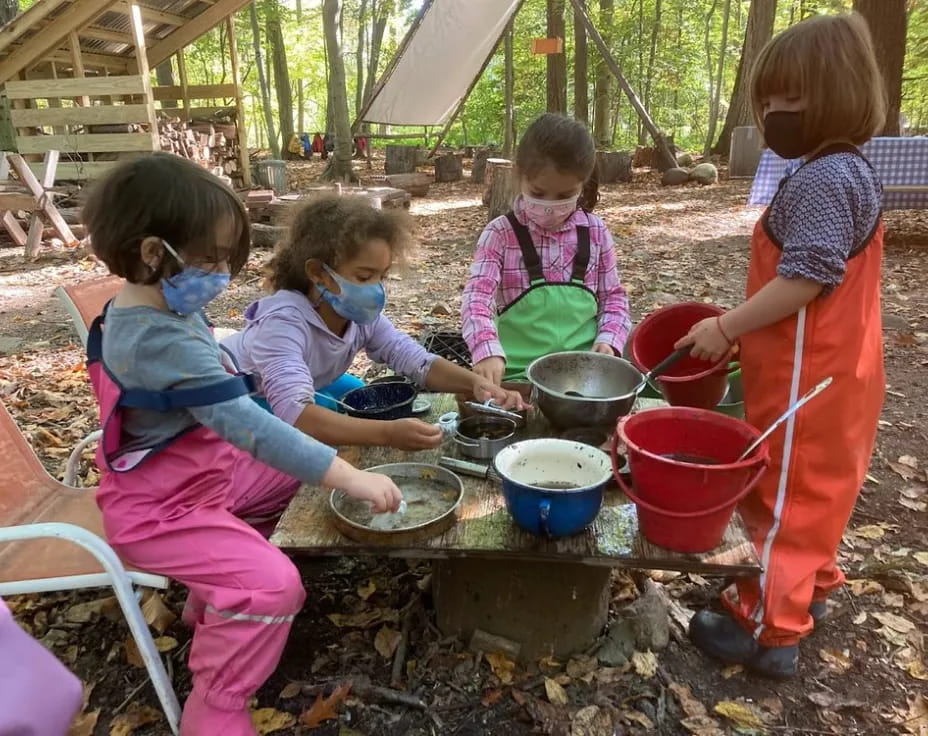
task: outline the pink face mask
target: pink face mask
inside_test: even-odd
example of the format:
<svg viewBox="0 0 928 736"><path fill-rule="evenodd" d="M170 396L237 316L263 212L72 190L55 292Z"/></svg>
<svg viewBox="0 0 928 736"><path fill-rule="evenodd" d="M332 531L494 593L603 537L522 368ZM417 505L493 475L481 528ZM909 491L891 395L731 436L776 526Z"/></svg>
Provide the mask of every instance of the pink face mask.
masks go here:
<svg viewBox="0 0 928 736"><path fill-rule="evenodd" d="M523 202L527 219L542 229L547 230L554 230L570 217L577 208L579 195L561 200L547 200L539 199L523 194Z"/></svg>

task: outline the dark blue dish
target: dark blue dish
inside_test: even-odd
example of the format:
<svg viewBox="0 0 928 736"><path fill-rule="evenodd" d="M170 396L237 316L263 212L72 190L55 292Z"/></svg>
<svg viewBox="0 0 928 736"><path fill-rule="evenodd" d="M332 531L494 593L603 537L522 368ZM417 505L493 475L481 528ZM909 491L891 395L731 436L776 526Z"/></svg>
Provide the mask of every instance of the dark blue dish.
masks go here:
<svg viewBox="0 0 928 736"><path fill-rule="evenodd" d="M398 382L381 382L358 388L348 392L341 399L346 413L353 417L366 419L391 420L411 417L413 405L417 392L416 388L410 383Z"/></svg>

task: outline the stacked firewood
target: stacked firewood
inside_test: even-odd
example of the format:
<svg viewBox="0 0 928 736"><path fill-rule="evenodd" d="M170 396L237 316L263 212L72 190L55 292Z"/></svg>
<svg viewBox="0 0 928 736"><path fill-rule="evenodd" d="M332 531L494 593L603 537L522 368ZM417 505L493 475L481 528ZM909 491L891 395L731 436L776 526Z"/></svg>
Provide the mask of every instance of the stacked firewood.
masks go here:
<svg viewBox="0 0 928 736"><path fill-rule="evenodd" d="M238 157L236 127L234 123L203 121L186 122L176 117L159 119L159 128L161 149L194 161L218 176L230 179L240 179L241 175Z"/></svg>

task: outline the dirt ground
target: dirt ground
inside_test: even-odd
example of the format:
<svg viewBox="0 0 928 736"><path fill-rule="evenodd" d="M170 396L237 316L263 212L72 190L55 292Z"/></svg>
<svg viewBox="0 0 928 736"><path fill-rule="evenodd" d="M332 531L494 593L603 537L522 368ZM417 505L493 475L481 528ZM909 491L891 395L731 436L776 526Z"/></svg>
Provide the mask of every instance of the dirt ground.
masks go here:
<svg viewBox="0 0 928 736"><path fill-rule="evenodd" d="M928 677L923 636L928 629L928 435L926 431L926 370L928 363L928 212L891 212L886 215L887 239L884 268L884 322L888 392L871 471L839 554L852 583L832 600L831 618L802 645L799 677L785 684L766 681L706 660L677 631L666 650L637 657L625 668L606 668L587 657L515 667L503 657L472 655L464 642L443 637L434 626L426 565L396 561L343 558L300 562L309 596L276 674L258 693L255 715L262 733L370 736L565 734L599 736L640 733L928 734ZM751 228L760 212L744 206L750 184L724 180L715 186L661 189L654 174L640 171L633 184L606 186L599 210L615 236L620 267L636 318L670 302L693 299L734 306L742 292ZM101 275L104 269L84 252L48 252L36 263L25 263L18 248L0 248L0 396L26 433L49 472L60 477L69 449L96 425L95 408L83 371L80 347L67 316L52 296L54 286ZM154 694L129 645L126 625L103 590L88 593L29 596L9 600L20 622L68 664L87 684L87 706L75 734L167 734ZM432 186L429 197L412 203L421 246L404 273L390 277L387 314L412 334L455 322L474 244L485 219L480 186L458 183ZM181 609L186 592L176 585L164 595L165 608L153 619L180 698L189 691L189 630L171 617ZM245 306L261 294L261 267L268 254L259 250L229 291L208 308L217 326L240 328ZM694 575L654 574L673 600L692 611L715 602L721 582ZM617 572L613 587L615 612L636 596L642 580ZM397 669L402 683L392 684L395 650L405 627L406 652ZM311 164L291 173L302 182L319 169ZM88 456L82 472L86 485L97 481ZM361 359L356 367L363 373L378 370Z"/></svg>

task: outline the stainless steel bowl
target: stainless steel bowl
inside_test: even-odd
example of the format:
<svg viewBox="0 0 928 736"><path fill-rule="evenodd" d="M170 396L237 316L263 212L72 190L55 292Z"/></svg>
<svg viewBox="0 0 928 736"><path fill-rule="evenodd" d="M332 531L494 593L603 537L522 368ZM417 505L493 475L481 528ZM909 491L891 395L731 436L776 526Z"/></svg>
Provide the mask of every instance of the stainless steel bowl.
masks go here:
<svg viewBox="0 0 928 736"><path fill-rule="evenodd" d="M533 387L533 402L554 427L564 429L579 427L612 427L620 416L628 415L636 400L636 388L644 377L631 363L621 358L585 351L551 353L534 361L527 369L527 377Z"/></svg>
<svg viewBox="0 0 928 736"><path fill-rule="evenodd" d="M453 439L460 453L466 457L483 460L491 460L502 449L510 444L515 440L516 422L511 419L504 417L478 414L459 421Z"/></svg>

